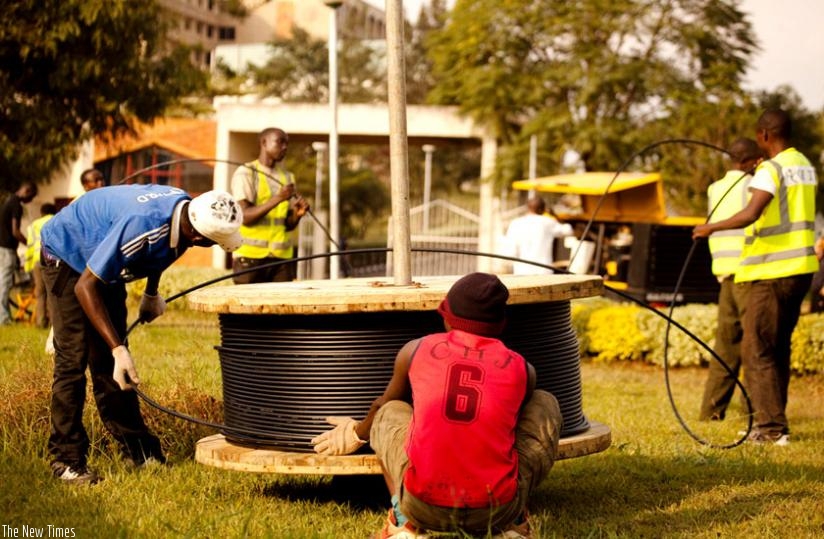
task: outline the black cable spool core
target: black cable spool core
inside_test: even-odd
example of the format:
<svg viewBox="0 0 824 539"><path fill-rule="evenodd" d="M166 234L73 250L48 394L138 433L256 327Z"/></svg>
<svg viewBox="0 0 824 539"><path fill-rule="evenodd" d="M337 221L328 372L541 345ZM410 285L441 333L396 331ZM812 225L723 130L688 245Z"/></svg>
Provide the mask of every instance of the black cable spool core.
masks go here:
<svg viewBox="0 0 824 539"><path fill-rule="evenodd" d="M222 368L225 434L227 441L241 446L304 453L312 452L311 439L331 427L324 419L329 416L363 417L374 399L381 395L392 374L396 354L405 343L428 334L444 331L442 317L435 311L388 311L344 314L282 315L220 314L221 345L217 347ZM501 339L507 346L522 354L536 368L538 389L549 391L558 399L564 422L561 437L570 436L589 429L589 424L583 413L578 342L571 324L569 300L539 303L508 305L508 325ZM260 436L239 435L231 429L268 433Z"/></svg>

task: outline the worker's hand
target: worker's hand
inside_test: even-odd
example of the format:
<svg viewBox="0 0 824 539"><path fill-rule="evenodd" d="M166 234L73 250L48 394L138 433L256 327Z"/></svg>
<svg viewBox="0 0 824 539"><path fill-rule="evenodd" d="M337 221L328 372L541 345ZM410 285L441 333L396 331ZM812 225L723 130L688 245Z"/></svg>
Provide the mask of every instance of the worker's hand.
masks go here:
<svg viewBox="0 0 824 539"><path fill-rule="evenodd" d="M819 262L824 256L824 237L820 237L814 244L814 251Z"/></svg>
<svg viewBox="0 0 824 539"><path fill-rule="evenodd" d="M51 355L49 356L54 356L56 352L54 345L54 330L53 325L50 330L46 340L44 349L46 354Z"/></svg>
<svg viewBox="0 0 824 539"><path fill-rule="evenodd" d="M135 386L139 384L139 379L130 353L128 349L125 345L119 345L111 351L114 358L114 368L113 377L122 390L131 390Z"/></svg>
<svg viewBox="0 0 824 539"><path fill-rule="evenodd" d="M311 440L315 452L324 455L345 455L353 453L367 442L359 439L356 432L357 421L350 417L335 417L326 417L328 423L336 427L319 435Z"/></svg>
<svg viewBox="0 0 824 539"><path fill-rule="evenodd" d="M712 231L711 227L707 224L702 224L704 225L699 225L694 228L692 235L692 239L695 239L707 237L711 235Z"/></svg>
<svg viewBox="0 0 824 539"><path fill-rule="evenodd" d="M144 294L139 307L139 319L142 321L147 323L152 321L164 313L166 309L166 303L163 297L158 294L156 295L152 295Z"/></svg>
<svg viewBox="0 0 824 539"><path fill-rule="evenodd" d="M281 186L276 196L282 200L287 200L295 196L296 192L296 188L294 183L289 183Z"/></svg>
<svg viewBox="0 0 824 539"><path fill-rule="evenodd" d="M294 214L299 218L303 217L310 209L310 205L301 195L297 195L297 197L293 207Z"/></svg>

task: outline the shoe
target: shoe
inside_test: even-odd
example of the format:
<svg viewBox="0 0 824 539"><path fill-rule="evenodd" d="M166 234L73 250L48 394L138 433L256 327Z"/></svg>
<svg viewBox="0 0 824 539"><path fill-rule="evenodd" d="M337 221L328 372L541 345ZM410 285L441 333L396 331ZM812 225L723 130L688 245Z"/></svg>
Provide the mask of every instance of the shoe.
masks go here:
<svg viewBox="0 0 824 539"><path fill-rule="evenodd" d="M768 434L762 431L753 430L747 438L746 442L758 445L771 444L778 446L786 446L790 445L790 439L789 434L784 434L774 435Z"/></svg>
<svg viewBox="0 0 824 539"><path fill-rule="evenodd" d="M88 469L85 465L70 465L60 462L55 461L51 465L54 476L62 481L71 484L95 484L103 479L93 471Z"/></svg>
<svg viewBox="0 0 824 539"><path fill-rule="evenodd" d="M430 537L424 533L419 533L418 529L408 521L402 526L398 526L395 517L393 509L390 509L386 522L383 528L373 536L376 539L427 539Z"/></svg>
<svg viewBox="0 0 824 539"><path fill-rule="evenodd" d="M503 531L493 536L492 539L529 539L532 537L529 522L525 514L519 518L520 522L518 523L513 522Z"/></svg>
<svg viewBox="0 0 824 539"><path fill-rule="evenodd" d="M166 460L164 456L160 455L157 456L151 455L142 460L137 460L133 458L127 457L126 458L127 463L133 468L139 470L159 468L166 465Z"/></svg>

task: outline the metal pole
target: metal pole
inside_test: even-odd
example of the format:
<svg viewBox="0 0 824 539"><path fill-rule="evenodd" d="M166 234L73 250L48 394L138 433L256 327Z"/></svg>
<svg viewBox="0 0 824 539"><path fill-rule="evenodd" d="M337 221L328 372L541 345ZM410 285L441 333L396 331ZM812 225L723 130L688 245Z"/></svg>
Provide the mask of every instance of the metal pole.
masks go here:
<svg viewBox="0 0 824 539"><path fill-rule="evenodd" d="M333 240L330 244L330 252L334 253L338 251L336 243L340 241L339 204L338 152L338 85L337 62L337 8L342 5L343 0L323 0L330 9L328 50L329 56L329 101L331 117L331 123L329 137L329 216L330 222L329 231ZM339 279L340 263L339 256L331 256L330 261L330 279Z"/></svg>
<svg viewBox="0 0 824 539"><path fill-rule="evenodd" d="M328 147L328 144L323 142L313 142L312 147L316 152L316 170L314 202L313 211L320 211L322 208L322 204L323 162L324 154Z"/></svg>
<svg viewBox="0 0 824 539"><path fill-rule="evenodd" d="M328 251L328 244L323 227L327 226L326 212L323 208L323 181L324 155L328 148L328 144L324 142L313 142L312 147L316 152L316 180L313 213L315 217L319 222L321 226L315 225L313 231L312 253L317 254ZM312 279L324 279L326 276L326 264L327 260L323 258L317 258L312 260Z"/></svg>
<svg viewBox="0 0 824 539"><path fill-rule="evenodd" d="M386 21L388 72L388 95L390 138L390 168L393 226L393 269L395 285L411 285L411 242L410 238L408 156L408 149L406 115L406 95L403 28L404 18L401 0L386 0Z"/></svg>
<svg viewBox="0 0 824 539"><path fill-rule="evenodd" d="M425 153L424 178L424 183L423 204L424 208L423 219L423 228L424 232L428 232L429 228L430 204L432 177L432 155L435 150L435 146L430 144L426 144L421 147Z"/></svg>
<svg viewBox="0 0 824 539"><path fill-rule="evenodd" d="M530 138L529 165L529 179L534 180L537 176L537 135L533 134ZM529 196L531 197L536 194L536 190L534 188L529 190Z"/></svg>

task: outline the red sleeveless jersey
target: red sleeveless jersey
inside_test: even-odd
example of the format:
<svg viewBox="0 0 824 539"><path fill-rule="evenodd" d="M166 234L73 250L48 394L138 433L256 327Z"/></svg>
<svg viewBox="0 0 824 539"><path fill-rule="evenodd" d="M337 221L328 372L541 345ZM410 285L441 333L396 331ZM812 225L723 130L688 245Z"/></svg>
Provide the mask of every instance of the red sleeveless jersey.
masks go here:
<svg viewBox="0 0 824 539"><path fill-rule="evenodd" d="M526 394L528 376L524 357L505 347L500 340L455 330L424 337L412 358L408 375L412 390L413 415L408 433L406 449L410 462L403 481L406 490L421 500L432 505L449 507L480 508L507 503L515 497L517 486L518 457L515 447L515 431L519 413Z"/></svg>

